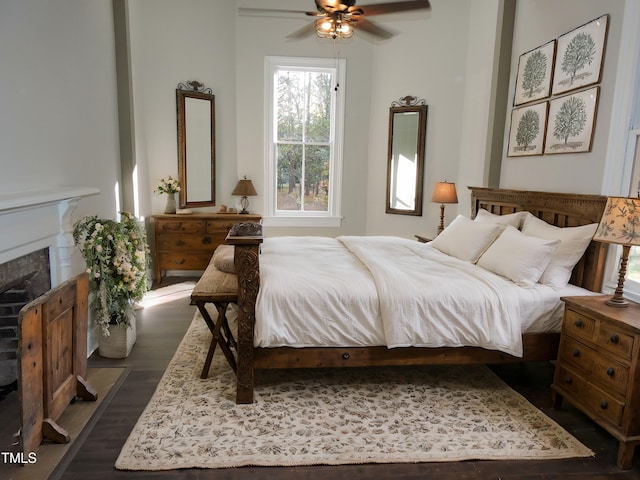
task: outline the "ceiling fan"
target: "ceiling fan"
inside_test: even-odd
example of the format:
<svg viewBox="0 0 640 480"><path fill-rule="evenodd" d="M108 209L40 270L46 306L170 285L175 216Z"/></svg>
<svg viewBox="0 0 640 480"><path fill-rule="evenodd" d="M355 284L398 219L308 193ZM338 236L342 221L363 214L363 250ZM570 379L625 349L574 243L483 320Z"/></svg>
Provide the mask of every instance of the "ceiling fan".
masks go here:
<svg viewBox="0 0 640 480"><path fill-rule="evenodd" d="M304 14L308 16L317 17L315 21L289 35L288 38L295 39L303 38L314 33L323 38L348 38L352 36L356 28L376 37L384 39L390 38L393 34L363 17L370 16L411 11L425 9L430 9L430 2L426 0L413 0L356 6L356 0L315 0L316 11L299 11L274 9L246 8L242 9L244 14L274 14L283 13Z"/></svg>

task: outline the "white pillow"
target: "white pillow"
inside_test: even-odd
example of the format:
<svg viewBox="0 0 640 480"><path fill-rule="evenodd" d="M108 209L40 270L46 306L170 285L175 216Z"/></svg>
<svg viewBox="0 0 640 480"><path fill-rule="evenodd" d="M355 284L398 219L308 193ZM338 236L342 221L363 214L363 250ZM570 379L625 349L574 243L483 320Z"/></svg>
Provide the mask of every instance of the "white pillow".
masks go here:
<svg viewBox="0 0 640 480"><path fill-rule="evenodd" d="M444 253L469 262L475 263L482 254L488 247L498 236L504 228L503 225L475 222L459 214L429 245L439 250Z"/></svg>
<svg viewBox="0 0 640 480"><path fill-rule="evenodd" d="M546 240L526 235L511 226L507 226L503 232L478 260L477 265L511 280L521 286L532 286L537 282L549 263L553 253L560 244L560 240Z"/></svg>
<svg viewBox="0 0 640 480"><path fill-rule="evenodd" d="M539 282L557 289L565 287L570 279L573 268L583 255L597 229L597 223L581 226L560 228L550 224L530 214L526 217L522 231L527 235L549 240L556 239L560 240L560 245L553 255L550 262L540 278Z"/></svg>
<svg viewBox="0 0 640 480"><path fill-rule="evenodd" d="M502 215L498 215L491 213L484 209L480 209L476 214L475 221L487 223L495 223L506 226L510 225L516 228L520 229L525 218L528 213L525 211Z"/></svg>

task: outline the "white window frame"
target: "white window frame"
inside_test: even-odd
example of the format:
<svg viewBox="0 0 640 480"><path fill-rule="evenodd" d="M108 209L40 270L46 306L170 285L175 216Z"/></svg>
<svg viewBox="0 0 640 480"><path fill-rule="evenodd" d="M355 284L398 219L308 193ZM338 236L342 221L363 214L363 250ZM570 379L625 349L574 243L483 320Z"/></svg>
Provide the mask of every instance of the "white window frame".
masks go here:
<svg viewBox="0 0 640 480"><path fill-rule="evenodd" d="M636 196L640 172L638 168L634 168L634 162L640 161L636 158L636 145L640 140L640 92L640 32L637 28L640 17L640 2L625 2L615 86L615 90L610 127L606 166L602 189L604 194L612 196ZM603 291L610 294L616 288L620 263L621 248L616 245L610 245L606 271L607 275ZM626 278L624 286L626 298L640 303L640 283Z"/></svg>
<svg viewBox="0 0 640 480"><path fill-rule="evenodd" d="M265 183L264 187L265 197L265 214L262 221L265 226L304 227L340 227L342 222L341 206L342 202L343 150L345 108L346 59L269 56L265 60ZM328 212L309 211L284 211L276 209L276 184L277 180L275 130L276 123L275 104L275 73L282 68L304 70L321 70L334 72L336 80L335 98L332 111L332 129L330 135L331 150L329 174L329 197Z"/></svg>

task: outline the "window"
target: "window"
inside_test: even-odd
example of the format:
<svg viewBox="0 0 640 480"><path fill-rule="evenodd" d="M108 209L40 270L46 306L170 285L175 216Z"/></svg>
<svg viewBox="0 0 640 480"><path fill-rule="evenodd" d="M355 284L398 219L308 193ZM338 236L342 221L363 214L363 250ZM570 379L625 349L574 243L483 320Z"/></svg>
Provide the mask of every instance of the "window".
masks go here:
<svg viewBox="0 0 640 480"><path fill-rule="evenodd" d="M274 57L266 57L266 96L267 101L266 142L266 183L265 190L267 199L265 224L277 226L341 226L341 214L342 140L343 136L345 60Z"/></svg>

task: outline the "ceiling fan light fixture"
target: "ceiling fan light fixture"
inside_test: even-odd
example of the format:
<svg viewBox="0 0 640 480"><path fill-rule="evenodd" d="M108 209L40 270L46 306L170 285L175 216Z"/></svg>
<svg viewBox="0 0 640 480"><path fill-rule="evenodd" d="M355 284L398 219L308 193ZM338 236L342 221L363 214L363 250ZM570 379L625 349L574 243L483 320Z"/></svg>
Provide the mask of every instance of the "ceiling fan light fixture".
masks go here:
<svg viewBox="0 0 640 480"><path fill-rule="evenodd" d="M330 16L316 20L315 25L316 34L321 38L330 38L334 39L339 38L348 38L352 36L354 31L350 21L342 16L338 17L328 17Z"/></svg>

